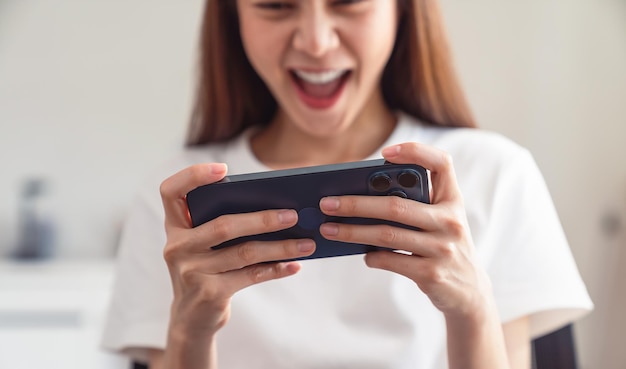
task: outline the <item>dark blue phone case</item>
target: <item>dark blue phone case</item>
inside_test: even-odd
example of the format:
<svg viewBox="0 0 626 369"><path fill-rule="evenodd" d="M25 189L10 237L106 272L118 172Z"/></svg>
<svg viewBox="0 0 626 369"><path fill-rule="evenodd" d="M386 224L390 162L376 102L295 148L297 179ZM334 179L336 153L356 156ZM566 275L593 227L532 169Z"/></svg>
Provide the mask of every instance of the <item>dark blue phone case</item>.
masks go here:
<svg viewBox="0 0 626 369"><path fill-rule="evenodd" d="M404 225L374 219L333 217L324 215L319 208L319 202L322 197L346 195L398 196L425 203L429 202L428 178L427 171L421 166L409 164L393 164L381 159L365 161L228 176L219 182L199 187L187 193L187 201L192 222L194 227L226 214L246 213L270 209L295 209L299 215L298 223L294 227L276 232L242 237L223 243L213 248L221 248L251 240L259 240L263 241L276 240L310 238L316 242L316 250L312 255L300 259L308 259L360 254L380 249L371 245L346 243L328 240L320 235L319 226L325 222L361 224L393 224L400 227L411 228Z"/></svg>

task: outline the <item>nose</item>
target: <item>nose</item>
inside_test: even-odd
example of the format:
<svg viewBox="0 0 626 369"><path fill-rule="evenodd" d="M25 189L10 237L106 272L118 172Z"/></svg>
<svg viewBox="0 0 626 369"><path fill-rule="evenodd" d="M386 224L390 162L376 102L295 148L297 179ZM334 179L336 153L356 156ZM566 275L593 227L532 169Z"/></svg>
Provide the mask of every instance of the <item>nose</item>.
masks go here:
<svg viewBox="0 0 626 369"><path fill-rule="evenodd" d="M314 57L320 57L339 46L339 38L332 16L322 9L317 9L306 12L302 12L299 19L299 23L293 38L293 45L294 49L304 52Z"/></svg>

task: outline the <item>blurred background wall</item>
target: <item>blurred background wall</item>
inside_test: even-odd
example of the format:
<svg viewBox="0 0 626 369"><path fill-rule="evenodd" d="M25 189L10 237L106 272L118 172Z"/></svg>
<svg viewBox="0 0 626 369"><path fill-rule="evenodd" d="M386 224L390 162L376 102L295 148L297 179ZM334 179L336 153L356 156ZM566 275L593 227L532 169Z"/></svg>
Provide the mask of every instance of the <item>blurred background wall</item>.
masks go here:
<svg viewBox="0 0 626 369"><path fill-rule="evenodd" d="M57 224L57 255L64 257L95 257L112 255L117 233L126 206L143 175L181 145L193 91L193 63L201 1L134 1L129 3L120 1L26 0L0 0L0 177L0 233L0 250L6 254L17 244L16 214L21 186L27 178L40 177L48 180L48 200Z"/></svg>
<svg viewBox="0 0 626 369"><path fill-rule="evenodd" d="M626 0L553 0L505 1L479 0L473 1L443 0L458 67L479 121L485 127L504 133L532 151L548 184L580 270L596 305L596 311L575 325L582 368L626 368L626 353L621 344L626 338L626 289L623 283L626 279L626 184Z"/></svg>
<svg viewBox="0 0 626 369"><path fill-rule="evenodd" d="M202 1L154 1L0 0L0 255L9 256L17 244L19 197L24 182L33 177L47 180L46 208L56 225L55 252L57 259L95 259L112 257L124 212L143 176L181 146L193 94L195 48ZM442 0L459 71L481 126L503 133L533 151L554 198L579 267L597 307L594 313L575 325L582 369L626 367L626 353L619 344L626 339L626 291L620 281L626 280L626 215L626 2L622 0L530 0L521 2L485 0Z"/></svg>

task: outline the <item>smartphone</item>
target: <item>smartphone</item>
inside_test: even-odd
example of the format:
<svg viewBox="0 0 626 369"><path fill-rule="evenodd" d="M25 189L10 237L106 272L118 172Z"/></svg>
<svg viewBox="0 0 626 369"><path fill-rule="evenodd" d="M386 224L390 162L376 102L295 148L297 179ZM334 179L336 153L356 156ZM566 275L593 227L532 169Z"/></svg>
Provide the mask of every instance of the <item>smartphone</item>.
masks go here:
<svg viewBox="0 0 626 369"><path fill-rule="evenodd" d="M298 213L298 222L294 227L280 231L237 238L213 247L217 249L252 240L268 241L275 240L310 238L316 242L316 250L312 255L295 260L322 258L367 253L381 248L370 245L347 243L325 239L319 232L321 223L330 222L360 224L391 224L406 228L412 227L387 221L361 218L334 217L323 214L319 208L320 199L327 196L356 195L381 196L396 196L425 203L429 203L429 188L427 171L421 166L410 164L394 164L381 159L364 161L227 176L219 182L199 187L189 192L186 198L192 223L194 227L226 214L246 213L272 209L295 209Z"/></svg>

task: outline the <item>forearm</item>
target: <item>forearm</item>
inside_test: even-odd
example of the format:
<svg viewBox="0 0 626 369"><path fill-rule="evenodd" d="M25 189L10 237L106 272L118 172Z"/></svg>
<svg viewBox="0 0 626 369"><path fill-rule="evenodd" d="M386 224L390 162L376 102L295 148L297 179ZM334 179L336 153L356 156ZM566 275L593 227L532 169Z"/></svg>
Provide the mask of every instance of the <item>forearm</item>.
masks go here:
<svg viewBox="0 0 626 369"><path fill-rule="evenodd" d="M201 338L191 338L170 328L167 344L163 357L163 368L172 369L213 369L217 368L217 348L215 335Z"/></svg>
<svg viewBox="0 0 626 369"><path fill-rule="evenodd" d="M510 368L502 328L496 308L491 303L489 307L476 316L470 317L446 317L448 358L450 369L505 369Z"/></svg>

